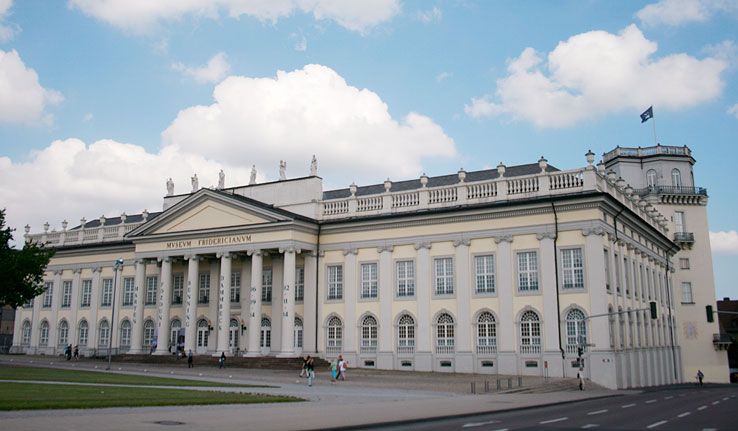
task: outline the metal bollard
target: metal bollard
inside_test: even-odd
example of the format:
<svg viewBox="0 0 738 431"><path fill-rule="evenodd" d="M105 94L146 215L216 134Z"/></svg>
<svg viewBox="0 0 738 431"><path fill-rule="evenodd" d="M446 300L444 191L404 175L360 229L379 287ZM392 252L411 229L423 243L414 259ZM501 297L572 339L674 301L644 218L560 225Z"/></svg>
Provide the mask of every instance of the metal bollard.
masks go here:
<svg viewBox="0 0 738 431"><path fill-rule="evenodd" d="M487 393L490 391L489 388L489 381L485 380L484 385L484 392Z"/></svg>
<svg viewBox="0 0 738 431"><path fill-rule="evenodd" d="M499 378L496 381L497 390L501 390L501 382Z"/></svg>
<svg viewBox="0 0 738 431"><path fill-rule="evenodd" d="M518 376L518 383L519 387L522 387L523 385L523 380L522 376Z"/></svg>
<svg viewBox="0 0 738 431"><path fill-rule="evenodd" d="M471 384L471 392L472 394L476 393L475 388L475 382L472 381Z"/></svg>

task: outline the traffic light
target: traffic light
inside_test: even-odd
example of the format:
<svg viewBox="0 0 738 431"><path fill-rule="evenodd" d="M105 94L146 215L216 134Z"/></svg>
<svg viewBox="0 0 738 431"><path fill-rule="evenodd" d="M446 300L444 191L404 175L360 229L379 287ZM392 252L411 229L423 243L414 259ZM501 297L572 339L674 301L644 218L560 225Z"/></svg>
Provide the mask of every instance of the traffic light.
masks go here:
<svg viewBox="0 0 738 431"><path fill-rule="evenodd" d="M657 302L655 301L650 301L649 306L650 304L650 313L651 319L658 319L658 315Z"/></svg>
<svg viewBox="0 0 738 431"><path fill-rule="evenodd" d="M714 322L714 316L713 309L712 305L707 305L706 308L706 312L707 322L711 323Z"/></svg>

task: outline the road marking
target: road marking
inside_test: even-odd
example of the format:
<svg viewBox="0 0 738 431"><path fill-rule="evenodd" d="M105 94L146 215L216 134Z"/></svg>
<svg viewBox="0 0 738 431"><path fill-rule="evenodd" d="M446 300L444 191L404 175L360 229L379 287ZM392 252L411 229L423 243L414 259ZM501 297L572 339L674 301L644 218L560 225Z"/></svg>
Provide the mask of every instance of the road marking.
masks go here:
<svg viewBox="0 0 738 431"><path fill-rule="evenodd" d="M499 421L493 420L491 421L482 422L474 423L468 423L463 425L462 428L472 427L476 427L486 425L495 423L499 423Z"/></svg>
<svg viewBox="0 0 738 431"><path fill-rule="evenodd" d="M716 401L712 402L712 405L716 405L720 403L720 401Z"/></svg>
<svg viewBox="0 0 738 431"><path fill-rule="evenodd" d="M588 424L581 427L583 429L595 428L600 426L597 424Z"/></svg>
<svg viewBox="0 0 738 431"><path fill-rule="evenodd" d="M637 404L629 404L621 406L621 408L629 408L634 406Z"/></svg>
<svg viewBox="0 0 738 431"><path fill-rule="evenodd" d="M705 428L701 431L717 431L717 429L715 428Z"/></svg>
<svg viewBox="0 0 738 431"><path fill-rule="evenodd" d="M703 410L707 408L707 406L701 406L696 410L700 411L698 410Z"/></svg>
<svg viewBox="0 0 738 431"><path fill-rule="evenodd" d="M691 412L684 412L686 413L679 414L678 417L679 418L685 417L691 414Z"/></svg>
<svg viewBox="0 0 738 431"><path fill-rule="evenodd" d="M667 422L666 420L662 420L662 421L657 422L646 427L648 429L654 428L659 426Z"/></svg>
<svg viewBox="0 0 738 431"><path fill-rule="evenodd" d="M653 399L651 400L649 400L645 402L645 403L649 404L647 403L653 403L657 401L658 400Z"/></svg>
<svg viewBox="0 0 738 431"><path fill-rule="evenodd" d="M507 428L503 428L503 429L492 430L495 431L508 431L508 430Z"/></svg>
<svg viewBox="0 0 738 431"><path fill-rule="evenodd" d="M668 400L673 398L673 396L667 396L663 398L666 400Z"/></svg>
<svg viewBox="0 0 738 431"><path fill-rule="evenodd" d="M726 397L725 397L721 400L726 401L730 398Z"/></svg>
<svg viewBox="0 0 738 431"><path fill-rule="evenodd" d="M600 410L587 413L589 415L595 415L607 412L609 410L605 409Z"/></svg>
<svg viewBox="0 0 738 431"><path fill-rule="evenodd" d="M546 424L558 422L568 420L568 417L563 417L554 419L550 420L544 421L539 422L539 424Z"/></svg>

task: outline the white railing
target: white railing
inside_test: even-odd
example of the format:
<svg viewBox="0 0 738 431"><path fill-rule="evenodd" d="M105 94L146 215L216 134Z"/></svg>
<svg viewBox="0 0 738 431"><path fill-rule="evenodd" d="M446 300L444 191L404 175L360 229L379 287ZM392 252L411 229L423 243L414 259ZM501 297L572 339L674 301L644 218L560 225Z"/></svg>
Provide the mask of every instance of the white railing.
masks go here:
<svg viewBox="0 0 738 431"><path fill-rule="evenodd" d="M486 346L478 345L476 351L477 351L477 355L482 356L489 356L494 355L497 353L497 349L496 345L484 345Z"/></svg>
<svg viewBox="0 0 738 431"><path fill-rule="evenodd" d="M440 346L436 346L436 354L444 354L442 355L449 354L453 354L455 351L455 346L451 345L444 345Z"/></svg>
<svg viewBox="0 0 738 431"><path fill-rule="evenodd" d="M537 177L527 177L529 178L524 178L509 180L507 182L507 191L509 195L517 194L536 193L539 189L539 182Z"/></svg>
<svg viewBox="0 0 738 431"><path fill-rule="evenodd" d="M326 349L326 353L329 354L340 354L342 350L341 347L342 346L327 346Z"/></svg>
<svg viewBox="0 0 738 431"><path fill-rule="evenodd" d="M375 354L377 349L377 347L375 346L361 346L360 349L360 353L365 354Z"/></svg>
<svg viewBox="0 0 738 431"><path fill-rule="evenodd" d="M324 201L323 204L323 215L329 215L344 214L349 212L348 201Z"/></svg>
<svg viewBox="0 0 738 431"><path fill-rule="evenodd" d="M142 222L125 224L121 229L121 225L107 226L101 226L89 228L58 232L50 232L38 234L30 234L26 236L26 240L40 244L45 244L55 247L76 245L105 242L120 241L124 239L124 235L142 224Z"/></svg>
<svg viewBox="0 0 738 431"><path fill-rule="evenodd" d="M357 212L363 212L381 210L383 206L383 200L381 196L373 196L375 197L363 198L358 199L357 206Z"/></svg>
<svg viewBox="0 0 738 431"><path fill-rule="evenodd" d="M521 346L520 347L520 353L529 355L534 354L540 354L541 352L541 346L539 345L523 345Z"/></svg>
<svg viewBox="0 0 738 431"><path fill-rule="evenodd" d="M115 227L105 227L103 230L103 238L106 239L117 238L119 230L118 226L113 226Z"/></svg>
<svg viewBox="0 0 738 431"><path fill-rule="evenodd" d="M549 186L550 190L557 190L582 187L584 182L582 172L568 172L561 174L552 174L549 178Z"/></svg>
<svg viewBox="0 0 738 431"><path fill-rule="evenodd" d="M457 199L457 191L456 186L452 188L432 189L429 190L429 204L446 203L455 202Z"/></svg>
<svg viewBox="0 0 738 431"><path fill-rule="evenodd" d="M497 184L492 182L488 183L474 184L467 186L467 199L477 199L488 198L497 196Z"/></svg>
<svg viewBox="0 0 738 431"><path fill-rule="evenodd" d="M415 206L419 205L420 201L420 196L419 192L413 192L409 193L405 193L392 196L392 208L398 208Z"/></svg>
<svg viewBox="0 0 738 431"><path fill-rule="evenodd" d="M416 352L414 346L398 346L397 351L398 355L412 355Z"/></svg>

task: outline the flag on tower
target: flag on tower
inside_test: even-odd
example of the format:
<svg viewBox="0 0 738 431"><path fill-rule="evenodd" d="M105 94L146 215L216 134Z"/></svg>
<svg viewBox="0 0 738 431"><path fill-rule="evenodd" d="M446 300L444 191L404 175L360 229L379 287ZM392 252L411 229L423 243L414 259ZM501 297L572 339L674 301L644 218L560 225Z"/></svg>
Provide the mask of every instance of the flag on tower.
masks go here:
<svg viewBox="0 0 738 431"><path fill-rule="evenodd" d="M642 123L645 122L653 117L653 111L652 106L645 111L641 114L640 115L641 120Z"/></svg>

